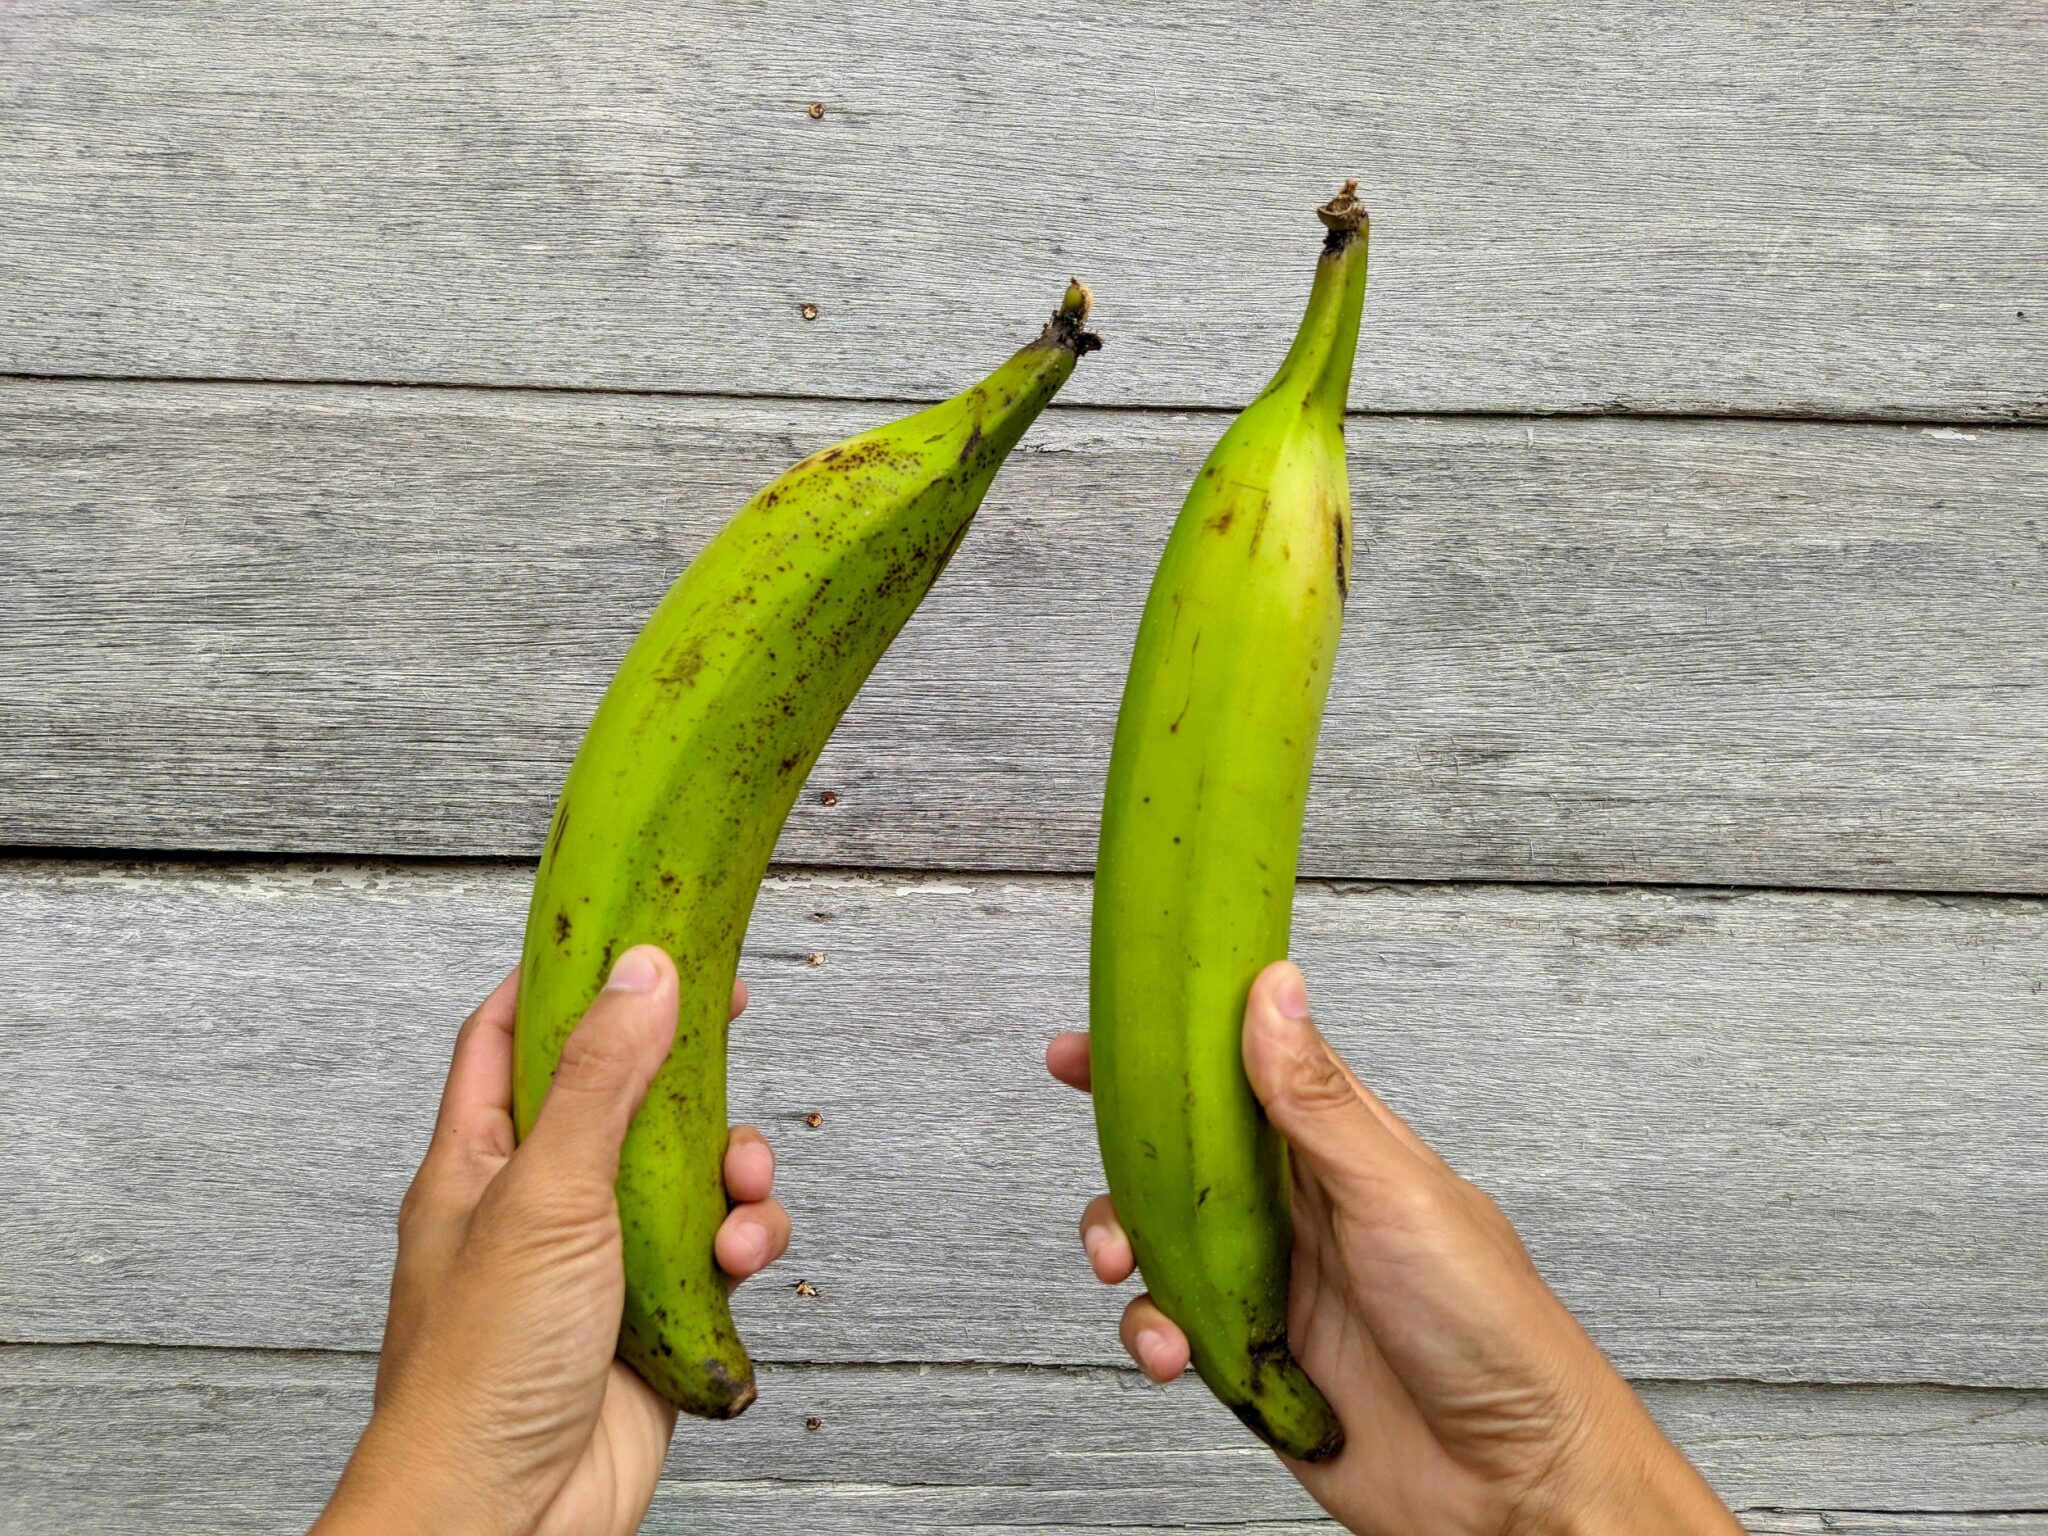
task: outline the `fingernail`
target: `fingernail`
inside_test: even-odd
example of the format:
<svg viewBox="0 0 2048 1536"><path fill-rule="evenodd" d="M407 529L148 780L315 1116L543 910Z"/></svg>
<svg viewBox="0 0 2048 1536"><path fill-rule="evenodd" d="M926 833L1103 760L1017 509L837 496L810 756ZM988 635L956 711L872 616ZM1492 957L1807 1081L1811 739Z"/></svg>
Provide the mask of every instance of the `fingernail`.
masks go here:
<svg viewBox="0 0 2048 1536"><path fill-rule="evenodd" d="M1282 1016L1291 1020L1308 1020L1311 1015L1304 979L1299 971L1290 966L1276 985L1273 996L1274 1004Z"/></svg>
<svg viewBox="0 0 2048 1536"><path fill-rule="evenodd" d="M643 948L636 948L621 956L615 963L606 984L606 989L634 993L651 993L660 985L660 970L652 956Z"/></svg>

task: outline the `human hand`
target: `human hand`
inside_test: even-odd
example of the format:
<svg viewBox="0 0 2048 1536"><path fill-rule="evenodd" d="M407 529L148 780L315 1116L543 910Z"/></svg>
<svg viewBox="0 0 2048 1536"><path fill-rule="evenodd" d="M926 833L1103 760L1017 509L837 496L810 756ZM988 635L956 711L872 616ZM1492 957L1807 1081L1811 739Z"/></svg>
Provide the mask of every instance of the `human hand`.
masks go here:
<svg viewBox="0 0 2048 1536"><path fill-rule="evenodd" d="M1377 1536L1586 1536L1654 1531L1670 1536L1728 1536L1741 1528L1542 1279L1506 1217L1490 1198L1458 1175L1351 1072L1315 1029L1300 971L1281 961L1260 974L1247 999L1243 1060L1256 1095L1292 1149L1294 1242L1289 1327L1292 1350L1334 1408L1347 1434L1345 1450L1322 1464L1282 1459L1319 1503L1352 1530ZM1126 1307L1121 1341L1148 1376L1167 1382L1188 1368L1187 1339L1146 1295ZM1131 1245L1106 1194L1085 1208L1081 1237L1098 1278L1117 1285L1136 1269ZM1086 1033L1063 1033L1049 1044L1046 1063L1056 1079L1085 1090L1090 1086Z"/></svg>
<svg viewBox="0 0 2048 1536"><path fill-rule="evenodd" d="M614 1191L621 1142L677 1029L678 982L672 960L656 946L629 949L571 1037L532 1132L515 1150L510 1091L516 971L494 990L459 1032L432 1142L400 1208L398 1253L371 1420L315 1532L317 1536L420 1530L444 1536L619 1533L636 1531L653 1495L675 1419L675 1411L614 1355L625 1296L621 1239ZM716 1235L719 1266L737 1282L778 1258L789 1242L790 1216L771 1195L774 1155L758 1131L744 1126L732 1131L723 1169L733 1207ZM745 1007L745 985L735 983L733 1016Z"/></svg>

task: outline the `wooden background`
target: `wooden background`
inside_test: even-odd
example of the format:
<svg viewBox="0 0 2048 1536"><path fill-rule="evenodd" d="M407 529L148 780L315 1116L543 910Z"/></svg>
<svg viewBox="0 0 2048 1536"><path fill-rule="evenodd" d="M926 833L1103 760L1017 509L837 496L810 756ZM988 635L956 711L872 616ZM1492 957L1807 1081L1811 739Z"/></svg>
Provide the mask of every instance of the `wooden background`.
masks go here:
<svg viewBox="0 0 2048 1536"><path fill-rule="evenodd" d="M777 1140L796 1246L739 1304L764 1389L737 1426L684 1425L649 1528L669 1532L1309 1531L1315 1508L1196 1384L1152 1390L1126 1368L1071 1229L1098 1177L1085 1105L1043 1079L1043 1039L1083 1019L1087 873L1116 688L1152 560L1193 467L1285 347L1317 240L1309 208L1355 173L1375 214L1373 282L1350 429L1361 563L1307 831L1298 946L1331 1027L1365 1075L1518 1219L1546 1272L1756 1533L2008 1536L2048 1532L2048 237L2048 14L2039 3L1585 5L770 6L9 0L0 30L0 1533L281 1530L316 1511L366 1410L393 1228L456 1020L511 960L549 800L605 678L656 595L749 489L810 448L963 386L1033 332L1071 271L1095 283L1106 342L1005 470L959 560L853 708L788 828L746 952L756 1003L734 1038L734 1106Z"/></svg>

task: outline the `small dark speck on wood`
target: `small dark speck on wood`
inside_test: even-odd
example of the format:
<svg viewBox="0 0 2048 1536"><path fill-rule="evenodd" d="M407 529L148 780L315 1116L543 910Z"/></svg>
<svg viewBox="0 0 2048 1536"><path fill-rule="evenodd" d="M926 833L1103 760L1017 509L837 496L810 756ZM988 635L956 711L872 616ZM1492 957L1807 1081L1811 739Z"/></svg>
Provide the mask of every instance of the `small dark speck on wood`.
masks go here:
<svg viewBox="0 0 2048 1536"><path fill-rule="evenodd" d="M835 791L825 790L819 794L819 803L826 807L836 806L839 802L839 797Z"/></svg>
<svg viewBox="0 0 2048 1536"><path fill-rule="evenodd" d="M806 1114L803 1118L805 1125L812 1129L820 1128L824 1122L822 1114L814 1111Z"/></svg>
<svg viewBox="0 0 2048 1536"><path fill-rule="evenodd" d="M812 121L821 120L825 115L826 110L824 102L814 101L808 107L807 114Z"/></svg>
<svg viewBox="0 0 2048 1536"><path fill-rule="evenodd" d="M806 958L806 963L812 967L822 966L825 958L822 952L810 952Z"/></svg>
<svg viewBox="0 0 2048 1536"><path fill-rule="evenodd" d="M822 1419L816 1416L809 1416L803 1421L804 1429L809 1432L816 1432L822 1428Z"/></svg>
<svg viewBox="0 0 2048 1536"><path fill-rule="evenodd" d="M816 1298L819 1294L817 1288L806 1279L798 1279L791 1288L796 1296L806 1298Z"/></svg>
<svg viewBox="0 0 2048 1536"><path fill-rule="evenodd" d="M807 321L813 321L818 318L819 310L815 304L805 303L800 306L800 313L803 320Z"/></svg>

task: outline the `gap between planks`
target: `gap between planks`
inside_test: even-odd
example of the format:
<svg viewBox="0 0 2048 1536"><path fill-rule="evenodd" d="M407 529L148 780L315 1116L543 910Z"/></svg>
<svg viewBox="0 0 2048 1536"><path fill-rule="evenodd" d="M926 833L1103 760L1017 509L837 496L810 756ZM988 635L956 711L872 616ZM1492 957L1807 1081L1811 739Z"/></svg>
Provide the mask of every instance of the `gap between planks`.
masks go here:
<svg viewBox="0 0 2048 1536"><path fill-rule="evenodd" d="M870 395L613 385L585 385L333 376L297 378L231 374L187 375L0 370L0 385L83 385L340 389L697 401L923 409L943 398L882 393ZM1476 422L1607 420L1668 424L1709 423L1945 428L1966 427L2048 431L2048 416L1988 416L1978 413L1772 411L1731 407L1726 410L1639 408L1617 399L1596 405L1521 410L1445 407L1436 410L1348 407L1345 419L1446 419ZM1241 407L1200 403L1062 401L1056 398L1045 409L1062 415L1210 416L1234 420Z"/></svg>
<svg viewBox="0 0 2048 1536"><path fill-rule="evenodd" d="M490 855L415 853L367 854L345 850L275 850L126 848L0 843L0 872L61 875L78 873L141 874L167 879L202 879L242 869L266 872L339 869L394 876L487 875L536 870L537 858ZM1641 880L1626 881L1490 878L1300 875L1296 887L1351 895L1376 891L1466 891L1509 890L1532 893L1647 893L1728 902L1773 896L1861 897L1952 905L1978 903L1999 906L2048 902L2048 892L2023 892L1940 887L1881 888L1780 883L1739 884ZM1092 871L966 866L818 863L797 861L772 864L765 878L935 883L957 882L1054 883L1092 879Z"/></svg>
<svg viewBox="0 0 2048 1536"><path fill-rule="evenodd" d="M1001 1375L1024 1377L1107 1377L1126 1380L1135 1387L1148 1382L1135 1367L1085 1361L1035 1362L995 1359L807 1359L749 1352L754 1365L762 1369L803 1371L808 1374ZM46 1340L0 1336L0 1360L13 1351L58 1355L73 1351L81 1357L114 1353L226 1363L252 1356L270 1363L376 1360L380 1351L348 1347L276 1346L254 1343L227 1345L92 1339ZM1847 1393L1937 1391L1944 1394L2004 1398L2038 1389L1935 1379L1858 1381L1777 1379L1705 1374L1696 1376L1636 1375L1626 1378L1637 1391L1712 1389L1770 1392L1819 1391Z"/></svg>

